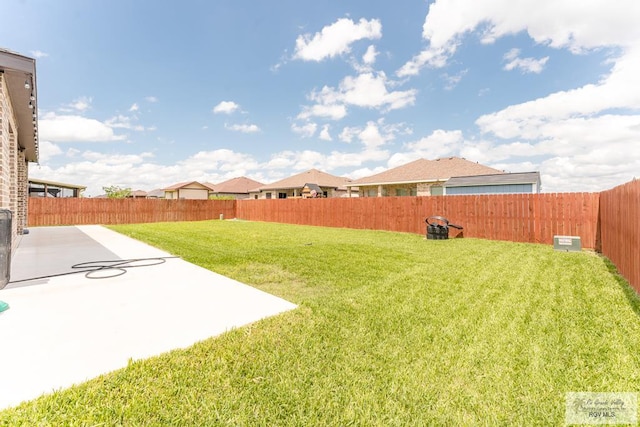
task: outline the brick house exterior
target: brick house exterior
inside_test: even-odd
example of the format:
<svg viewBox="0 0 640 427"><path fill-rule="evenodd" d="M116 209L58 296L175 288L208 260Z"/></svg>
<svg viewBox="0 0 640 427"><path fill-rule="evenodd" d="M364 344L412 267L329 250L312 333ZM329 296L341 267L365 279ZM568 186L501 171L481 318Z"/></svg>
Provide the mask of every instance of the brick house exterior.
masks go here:
<svg viewBox="0 0 640 427"><path fill-rule="evenodd" d="M319 188L318 193L319 197L347 197L347 185L350 181L348 178L336 176L327 173L316 169L310 169L310 170L294 175L279 181L250 190L250 198L255 199L275 199L298 198L306 198L305 189L309 184L313 184Z"/></svg>
<svg viewBox="0 0 640 427"><path fill-rule="evenodd" d="M355 180L347 184L350 191L358 191L360 197L414 196L444 195L444 185L451 177L481 175L501 175L505 172L458 157L450 157L433 160L419 159L374 175Z"/></svg>
<svg viewBox="0 0 640 427"><path fill-rule="evenodd" d="M38 161L37 108L35 59L24 56L4 49L0 49L0 209L10 210L12 214L12 244L15 249L17 242L17 236L22 234L27 224L28 192L28 163Z"/></svg>
<svg viewBox="0 0 640 427"><path fill-rule="evenodd" d="M209 198L209 194L215 190L209 183L202 183L195 181L187 182L178 183L164 189L164 199L185 199L206 200Z"/></svg>
<svg viewBox="0 0 640 427"><path fill-rule="evenodd" d="M235 178L216 184L210 184L215 190L210 194L211 196L226 197L232 197L238 200L242 199L246 199L250 197L250 191L265 184L262 183L243 176Z"/></svg>

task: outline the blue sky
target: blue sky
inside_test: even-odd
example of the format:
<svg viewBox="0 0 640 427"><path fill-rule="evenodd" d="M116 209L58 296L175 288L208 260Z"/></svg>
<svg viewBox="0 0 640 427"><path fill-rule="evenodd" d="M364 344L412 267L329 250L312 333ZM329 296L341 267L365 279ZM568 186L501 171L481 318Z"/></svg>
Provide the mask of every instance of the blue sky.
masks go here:
<svg viewBox="0 0 640 427"><path fill-rule="evenodd" d="M585 2L570 0L513 0L358 1L217 1L41 0L7 0L0 3L0 46L37 59L40 162L30 166L31 177L87 185L87 196L102 194L102 187L114 185L146 191L189 180L219 182L242 175L267 183L313 168L356 179L421 158L458 156L511 172L540 170L544 191L599 191L640 177L640 1L617 0L615 9L605 0Z"/></svg>

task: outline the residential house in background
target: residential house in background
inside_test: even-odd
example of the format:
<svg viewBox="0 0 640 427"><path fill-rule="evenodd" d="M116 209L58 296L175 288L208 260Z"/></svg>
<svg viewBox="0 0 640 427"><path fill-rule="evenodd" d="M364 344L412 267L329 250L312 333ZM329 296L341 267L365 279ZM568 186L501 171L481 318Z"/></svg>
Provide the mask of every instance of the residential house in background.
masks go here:
<svg viewBox="0 0 640 427"><path fill-rule="evenodd" d="M140 198L145 199L148 197L148 193L146 191L142 190L133 190L129 196L129 198L140 199Z"/></svg>
<svg viewBox="0 0 640 427"><path fill-rule="evenodd" d="M510 173L483 175L453 177L444 183L444 195L450 195L477 194L495 194L518 193L541 193L541 180L539 172L522 172L520 173Z"/></svg>
<svg viewBox="0 0 640 427"><path fill-rule="evenodd" d="M162 189L155 189L148 192L146 197L152 199L163 199L165 196L165 191Z"/></svg>
<svg viewBox="0 0 640 427"><path fill-rule="evenodd" d="M164 189L164 199L189 199L208 200L210 192L214 191L213 185L206 183L202 183L195 181L185 182L173 185Z"/></svg>
<svg viewBox="0 0 640 427"><path fill-rule="evenodd" d="M4 49L0 49L0 209L11 211L11 243L13 247L17 242L17 236L22 234L27 224L28 192L28 162L38 162L38 141L36 65L35 59Z"/></svg>
<svg viewBox="0 0 640 427"><path fill-rule="evenodd" d="M359 197L411 196L444 195L444 184L452 177L480 175L488 176L505 174L503 171L457 157L449 157L434 160L420 159L388 170L384 172L352 181L346 185L351 193L357 186Z"/></svg>
<svg viewBox="0 0 640 427"><path fill-rule="evenodd" d="M29 197L38 197L77 198L82 197L82 191L86 190L86 186L56 182L30 178L28 181L28 191Z"/></svg>
<svg viewBox="0 0 640 427"><path fill-rule="evenodd" d="M311 169L276 182L258 187L250 191L251 198L258 199L269 199L302 198L312 194L311 186L315 191L315 197L347 197L347 185L350 181L348 178L336 176L315 169ZM309 190L305 193L305 187Z"/></svg>
<svg viewBox="0 0 640 427"><path fill-rule="evenodd" d="M216 184L211 184L214 189L210 196L224 197L225 196L232 197L236 199L246 199L250 197L249 191L264 185L263 183L253 180L243 176L235 178Z"/></svg>

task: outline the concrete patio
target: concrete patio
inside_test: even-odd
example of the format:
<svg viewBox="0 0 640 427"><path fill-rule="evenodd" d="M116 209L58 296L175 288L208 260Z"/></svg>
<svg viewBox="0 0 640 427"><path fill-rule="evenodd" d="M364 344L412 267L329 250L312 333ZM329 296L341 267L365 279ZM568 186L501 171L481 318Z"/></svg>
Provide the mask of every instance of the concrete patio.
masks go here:
<svg viewBox="0 0 640 427"><path fill-rule="evenodd" d="M23 236L12 258L11 282L0 293L0 300L9 304L10 308L0 314L0 410L126 366L129 361L147 358L178 348L183 348L221 333L294 308L294 304L187 262L143 243L119 234L100 226L32 228L29 234ZM163 258L163 260L136 262L121 275L122 270L102 270L90 275L98 279L70 273L74 264L99 261L137 259L142 258Z"/></svg>

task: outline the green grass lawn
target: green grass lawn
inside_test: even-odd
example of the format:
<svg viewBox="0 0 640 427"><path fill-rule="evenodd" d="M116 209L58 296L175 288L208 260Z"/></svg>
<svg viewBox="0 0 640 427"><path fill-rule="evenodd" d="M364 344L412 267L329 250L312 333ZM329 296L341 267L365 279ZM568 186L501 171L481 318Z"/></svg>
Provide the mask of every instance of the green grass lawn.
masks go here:
<svg viewBox="0 0 640 427"><path fill-rule="evenodd" d="M161 356L131 363L129 367L0 413L0 425L235 425L292 426L564 425L566 391L640 392L640 303L635 294L603 258L589 252L571 253L554 251L551 246L468 239L433 241L419 235L232 221L209 221L118 226L113 229L169 251L189 261L297 303L298 309Z"/></svg>

